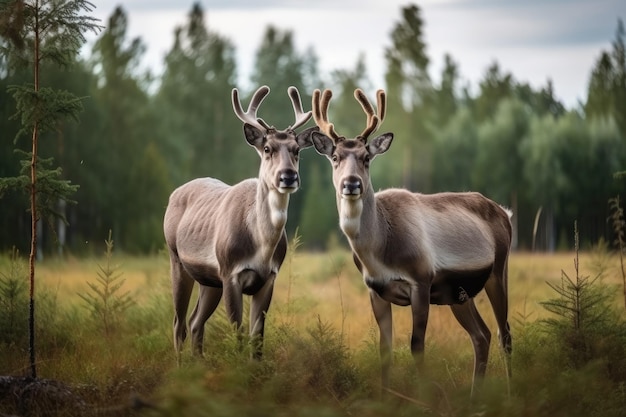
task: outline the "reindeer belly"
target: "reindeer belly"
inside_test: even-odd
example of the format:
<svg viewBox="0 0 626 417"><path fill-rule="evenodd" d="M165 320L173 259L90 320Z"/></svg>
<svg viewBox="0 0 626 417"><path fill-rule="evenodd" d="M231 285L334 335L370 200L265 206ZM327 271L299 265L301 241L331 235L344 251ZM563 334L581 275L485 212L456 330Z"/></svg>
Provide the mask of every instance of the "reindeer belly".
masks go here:
<svg viewBox="0 0 626 417"><path fill-rule="evenodd" d="M492 271L492 264L484 268L474 270L462 271L446 270L438 271L431 285L430 294L430 304L445 305L462 304L471 298L475 297L483 288ZM396 277L383 279L366 276L364 279L365 284L382 298L387 301L400 306L405 306L410 305L410 301L412 286L409 281L400 276Z"/></svg>
<svg viewBox="0 0 626 417"><path fill-rule="evenodd" d="M406 306L410 305L411 288L409 283L405 280L401 278L384 279L377 279L370 277L366 277L364 281L368 287L379 295L383 299L396 305L402 306Z"/></svg>
<svg viewBox="0 0 626 417"><path fill-rule="evenodd" d="M186 272L196 281L200 284L205 286L218 288L222 288L223 284L219 276L217 269L210 264L197 262L183 262L183 266Z"/></svg>
<svg viewBox="0 0 626 417"><path fill-rule="evenodd" d="M493 266L489 266L479 269L463 271L447 270L438 271L431 285L431 304L446 305L461 304L474 297L484 288L485 284L491 273Z"/></svg>

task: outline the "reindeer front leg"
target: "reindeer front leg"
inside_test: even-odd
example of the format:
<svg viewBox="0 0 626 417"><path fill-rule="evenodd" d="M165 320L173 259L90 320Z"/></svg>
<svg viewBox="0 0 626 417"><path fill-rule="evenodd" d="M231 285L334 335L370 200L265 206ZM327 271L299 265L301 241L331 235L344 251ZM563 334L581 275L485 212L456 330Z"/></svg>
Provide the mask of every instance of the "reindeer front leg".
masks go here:
<svg viewBox="0 0 626 417"><path fill-rule="evenodd" d="M252 355L254 359L261 359L263 351L264 329L266 315L270 305L273 293L275 274L273 274L258 292L252 296L250 310L250 334L252 346Z"/></svg>
<svg viewBox="0 0 626 417"><path fill-rule="evenodd" d="M417 283L411 286L410 298L413 323L411 341L411 351L415 359L419 371L422 367L423 363L423 357L425 342L425 336L429 314L430 302L430 284Z"/></svg>
<svg viewBox="0 0 626 417"><path fill-rule="evenodd" d="M392 316L391 303L381 298L375 291L370 289L370 299L374 315L379 328L380 336L380 340L379 344L381 363L382 384L383 388L389 387L389 374L392 361Z"/></svg>
<svg viewBox="0 0 626 417"><path fill-rule="evenodd" d="M233 275L226 280L223 284L223 294L227 316L231 324L234 324L237 332L239 341L241 342L241 328L242 322L243 300L242 284L238 275Z"/></svg>

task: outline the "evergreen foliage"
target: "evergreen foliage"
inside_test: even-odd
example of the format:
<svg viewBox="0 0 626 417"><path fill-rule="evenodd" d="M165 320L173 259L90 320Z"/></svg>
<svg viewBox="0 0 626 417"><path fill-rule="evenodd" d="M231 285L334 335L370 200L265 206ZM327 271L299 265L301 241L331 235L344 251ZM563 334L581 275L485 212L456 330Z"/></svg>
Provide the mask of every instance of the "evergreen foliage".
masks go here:
<svg viewBox="0 0 626 417"><path fill-rule="evenodd" d="M62 179L62 170L60 167L52 168L54 161L52 157L43 159L37 156L37 188L36 211L40 219L47 219L52 225L52 221L55 217L66 221L64 212L59 211L58 199L62 196L64 201L69 202L75 202L65 197L75 193L79 186L71 184L71 181ZM31 154L17 149L16 153L23 155L21 162L21 176L5 178L0 179L0 197L2 197L4 192L14 190L22 192L30 199L31 174Z"/></svg>
<svg viewBox="0 0 626 417"><path fill-rule="evenodd" d="M107 338L111 336L120 322L124 313L135 302L128 292L124 293L120 291L125 281L119 271L119 267L112 265L113 251L113 242L110 231L109 235L105 242L106 246L106 250L104 254L105 266L98 266L99 269L96 283L88 282L90 292L78 294L86 303L85 307L89 310L96 323L101 326L104 334Z"/></svg>
<svg viewBox="0 0 626 417"><path fill-rule="evenodd" d="M147 278L141 304L123 288L122 270L112 265L113 235L105 239L105 263L80 295L82 306L58 299L53 291L38 293L36 321L34 315L34 255L52 252L64 222L53 224L55 231L36 233L34 220L64 218L70 223L66 247L75 254L100 253L99 235L116 230L116 250L137 253L156 252L162 245L162 217L169 191L196 176L214 176L231 183L256 175L255 157L242 137L241 126L231 109L230 92L238 83L233 43L206 27L206 16L199 3L192 5L187 21L174 32L163 75L156 77L140 69L145 47L141 38L128 39L129 18L122 7L116 8L86 61L77 54L87 32L100 33L97 21L88 15L95 5L83 0L7 0L0 3L0 251L17 246L23 254L36 236L43 250L31 249L30 295L23 264L15 251L0 272L0 373L36 374L34 364L58 378L73 382L73 389L101 408L76 410L45 399L44 390L0 396L0 409L6 414L52 414L75 415L141 413L148 415L344 415L377 416L386 415L441 416L482 415L621 416L626 406L626 330L622 312L613 308L614 288L582 274L576 258L574 275L562 271L561 282L550 286L555 296L541 303L552 316L532 323L526 315L518 325L510 396L504 398L501 377L489 375L479 400L469 402L464 382L469 377L455 361L459 354L436 346L432 365L438 375L417 382L409 351L399 351L395 378L399 391L389 392L391 399L379 401L377 340L348 349L344 335L318 317L312 325L296 327L296 308L288 309L284 326L271 326L263 362L249 363L221 308L206 333L212 345L205 361L190 361L176 370L170 341L172 308L168 286ZM371 84L362 54L351 69L334 71L327 79L318 72L315 50L297 51L294 32L269 27L258 45L251 90L264 83L273 88L262 117L281 128L291 124L294 116L285 92L290 84L299 87L307 111L313 88L334 87L333 109L339 132L359 133L365 118L351 94L356 87L388 90L389 112L381 130L395 132L394 146L373 172L375 187L404 186L421 192L479 190L504 205L516 207L520 247L530 247L534 214L541 207L540 228L555 241L562 235L565 249L575 240L576 249L617 233L619 255L623 255L623 215L618 198L609 201L610 223L607 227L607 197L623 194L623 186L610 178L626 166L624 26L620 18L610 49L602 52L591 71L586 102L567 110L555 96L551 80L538 89L518 80L495 62L486 70L475 94L458 84L463 70L446 54L439 83L432 82L420 7L411 5L401 8L385 52L386 74L384 87ZM325 163L310 150L303 152L301 164L302 190L293 197L289 215L289 231L301 226L291 243L290 263L298 246L322 248L337 235L333 190ZM310 278L319 286L341 272L332 269ZM343 263L353 270L349 252L336 248ZM579 218L580 231L572 239L566 231ZM0 376L0 393L16 387ZM158 404L143 402L134 392L150 395ZM33 202L29 213L22 197L24 190ZM38 334L38 360L34 354L34 331ZM78 203L63 208L58 201ZM30 343L28 363L23 352Z"/></svg>
<svg viewBox="0 0 626 417"><path fill-rule="evenodd" d="M387 158L387 166L381 162L381 169L386 171L390 166L396 168L394 186L403 186L413 190L428 192L432 191L432 176L434 172L432 164L432 146L433 138L428 129L428 120L432 102L433 88L428 71L430 60L426 53L426 44L423 38L423 21L420 8L414 4L401 8L402 19L394 25L391 35L391 45L385 49L385 57L387 68L385 76L388 107L387 116L382 129L392 129L394 133L394 144Z"/></svg>
<svg viewBox="0 0 626 417"><path fill-rule="evenodd" d="M321 172L322 167L315 165L309 171L310 175L307 184L306 193L304 197L304 201L299 228L303 240L309 249L325 249L328 238L336 231L337 223L334 189L331 184L326 184L324 177Z"/></svg>
<svg viewBox="0 0 626 417"><path fill-rule="evenodd" d="M585 113L592 118L613 118L618 124L622 138L626 137L626 35L623 20L619 17L615 37L612 43L612 51L602 51L592 71L589 86L587 100L585 104Z"/></svg>
<svg viewBox="0 0 626 417"><path fill-rule="evenodd" d="M242 130L237 118L233 115L230 96L232 89L235 85L236 68L233 43L206 27L204 11L199 3L194 3L186 24L175 29L173 45L165 57L165 68L159 88L154 99L154 107L162 137L158 150L165 155L171 182L177 186L196 177L215 176L229 183L257 174L249 169L256 158L241 135ZM241 164L232 164L230 160L239 160Z"/></svg>
<svg viewBox="0 0 626 417"><path fill-rule="evenodd" d="M31 150L22 164L28 171L28 176L0 179L0 194L5 188L22 184L29 178L30 214L31 218L29 268L29 357L32 378L37 378L35 354L35 259L37 255L37 223L41 217L55 212L50 208L49 199L44 200L47 204L41 204L42 191L51 195L42 194L48 198L65 202L76 188L59 178L60 170L50 170L39 164L38 146L40 134L57 128L62 119L68 117L76 119L81 108L78 98L69 93L42 86L40 80L42 62L49 62L66 68L71 65L85 40L84 33L90 31L97 33L100 28L93 17L81 14L93 11L93 4L84 0L54 1L14 1L4 2L0 11L0 21L7 22L7 28L1 31L6 42L2 43L2 50L9 67L27 67L33 72L34 83L8 87L17 104L17 115L23 124L16 134L16 141L20 135L32 133ZM45 178L43 188L39 182L39 178Z"/></svg>
<svg viewBox="0 0 626 417"><path fill-rule="evenodd" d="M620 195L609 199L610 220L615 236L613 243L617 249L620 260L620 272L622 277L624 300L624 304L626 309L626 270L624 264L624 257L626 253L626 240L625 236L626 228L626 222L624 218L624 213L623 208L620 203Z"/></svg>
<svg viewBox="0 0 626 417"><path fill-rule="evenodd" d="M20 259L18 251L14 248L9 255L9 263L6 271L0 271L0 345L15 345L23 347L27 338L28 301L26 272L23 261Z"/></svg>
<svg viewBox="0 0 626 417"><path fill-rule="evenodd" d="M478 127L475 123L470 108L463 107L451 117L449 121L435 137L433 163L437 170L437 174L434 179L434 184L437 189L453 191L464 191L471 190L474 186L472 179L472 173L476 165L476 159L479 152L478 143Z"/></svg>
<svg viewBox="0 0 626 417"><path fill-rule="evenodd" d="M556 293L556 297L542 302L541 305L556 316L544 321L548 331L560 340L563 347L563 357L567 365L577 369L583 368L591 361L604 357L607 340L613 338L624 341L626 337L626 327L621 319L616 315L612 306L614 292L610 287L602 286L598 280L599 275L590 280L588 276L581 276L579 261L579 246L577 225L575 223L575 252L574 265L575 277L570 277L565 271L561 270L561 282L557 285L547 283Z"/></svg>
<svg viewBox="0 0 626 417"><path fill-rule="evenodd" d="M296 46L297 32L269 26L257 46L250 80L250 92L238 87L245 97L263 83L273 89L261 109L261 116L282 129L294 121L286 90L291 84L299 88L305 110L310 108L310 93L315 88L332 88L335 94L331 111L339 132L358 134L364 126L364 115L352 94L358 86L371 97L379 87L388 91L388 112L380 132L394 132L394 144L387 157L372 167L373 184L378 188L403 186L418 192L478 191L515 210L519 248L532 248L535 214L540 210L536 233L544 238L538 248L551 250L572 246L569 225L578 218L583 247L611 234L605 222L607 197L621 193L623 186L607 177L626 167L622 100L624 33L619 19L614 38L590 71L587 101L577 109L566 109L555 95L552 80L537 88L519 80L495 60L484 72L475 91L462 84L462 71L452 55L444 54L440 77L432 77L422 11L416 4L400 8L385 49L385 85L372 85L363 52L354 64L320 75L316 51L312 47L300 52ZM37 116L41 140L38 158L54 158L57 166L40 164L68 186L74 205L49 199L47 219L63 213L70 225L41 230L38 242L42 254L55 252L62 244L57 237L67 234L66 249L75 254L99 254L104 248L99 237L114 229L117 250L130 253L156 252L163 242L161 221L169 192L194 177L212 176L231 184L258 175L254 154L242 136L241 122L232 113L230 93L238 83L234 44L207 25L207 13L198 2L191 6L186 21L171 34L173 42L164 59L164 72L156 76L141 69L146 47L143 39L128 36L129 18L122 6L115 9L86 59L66 53L44 54L55 61L41 59L40 92L34 96L32 70L19 65L33 58L33 39L16 36L31 27L19 10L30 2L8 1L2 4L2 36L0 68L0 129L21 147ZM301 153L302 189L291 197L287 232L302 226L304 247L323 247L337 233L336 218L324 214L320 200L334 206L330 173L312 149ZM19 160L33 155L15 154L11 140L0 141L0 176L4 180L0 225L0 249L7 250L14 246L28 253L30 221L15 187L27 184ZM64 45L63 36L42 42L44 46ZM64 21L78 30L86 27L68 18ZM63 57L72 59L61 68L55 64ZM47 116L33 110L34 99ZM81 110L81 124L71 123ZM22 104L16 107L14 94Z"/></svg>

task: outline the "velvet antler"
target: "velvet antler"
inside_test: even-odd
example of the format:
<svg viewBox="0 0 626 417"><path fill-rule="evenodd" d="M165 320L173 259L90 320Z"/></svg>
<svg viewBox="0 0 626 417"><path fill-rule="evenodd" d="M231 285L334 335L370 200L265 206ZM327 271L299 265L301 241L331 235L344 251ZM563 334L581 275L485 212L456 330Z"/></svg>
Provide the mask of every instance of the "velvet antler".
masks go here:
<svg viewBox="0 0 626 417"><path fill-rule="evenodd" d="M268 86L262 86L257 90L253 96L246 112L244 112L239 98L239 93L237 89L233 87L232 94L232 103L234 111L240 120L253 126L264 132L270 129L270 126L262 119L257 117L257 110L259 106L264 99L269 94L270 90Z"/></svg>
<svg viewBox="0 0 626 417"><path fill-rule="evenodd" d="M365 143L367 143L368 137L375 132L384 119L386 111L386 96L384 90L377 90L377 106L378 114L376 114L370 102L363 91L361 89L357 88L354 93L355 99L360 103L363 110L367 116L366 128L357 138L361 140Z"/></svg>
<svg viewBox="0 0 626 417"><path fill-rule="evenodd" d="M322 93L319 89L315 89L313 94L312 101L312 105L313 117L316 124L320 129L320 131L336 142L345 139L338 135L334 128L333 124L329 122L328 115L328 110L330 99L332 98L332 94L331 90L327 89Z"/></svg>
<svg viewBox="0 0 626 417"><path fill-rule="evenodd" d="M310 119L312 114L311 111L303 112L303 110L300 95L298 90L295 86L290 86L288 90L289 95L294 109L295 117L295 123L287 129L294 130L303 125Z"/></svg>

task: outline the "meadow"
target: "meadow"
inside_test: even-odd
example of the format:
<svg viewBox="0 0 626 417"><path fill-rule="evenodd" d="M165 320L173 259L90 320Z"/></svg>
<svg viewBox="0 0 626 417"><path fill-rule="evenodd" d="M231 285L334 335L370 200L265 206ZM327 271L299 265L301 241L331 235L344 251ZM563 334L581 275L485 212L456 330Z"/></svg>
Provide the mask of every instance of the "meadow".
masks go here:
<svg viewBox="0 0 626 417"><path fill-rule="evenodd" d="M37 364L39 377L64 383L81 402L81 406L29 399L29 415L282 416L503 416L619 416L626 407L626 331L620 258L601 245L588 251L547 254L513 252L509 264L510 321L513 337L513 378L508 381L497 341L495 321L485 294L477 296L477 306L492 331L491 356L485 380L475 395L470 397L473 357L470 340L446 307L432 306L426 338L425 367L417 372L409 348L411 321L409 308L394 308L394 361L390 391L381 391L378 354L378 331L370 308L368 294L349 252L341 247L318 254L291 249L279 275L267 321L264 359L251 362L247 348L240 349L234 330L228 325L222 305L206 325L204 358L192 357L188 341L179 367L174 353L171 328L173 313L170 291L168 258L165 253L139 259L116 254L92 259L48 259L37 265ZM26 282L26 263L0 257L1 304L0 375L28 375L26 308L27 287L18 285L11 293L6 284L16 277ZM591 304L581 309L589 320L573 330L567 311L567 294L556 291L577 276L573 261L579 257L578 277L590 284L582 289L592 291ZM8 401L0 386L0 414L19 414L20 403ZM565 310L551 311L544 304L552 299L565 303ZM106 289L101 277L110 278Z"/></svg>

